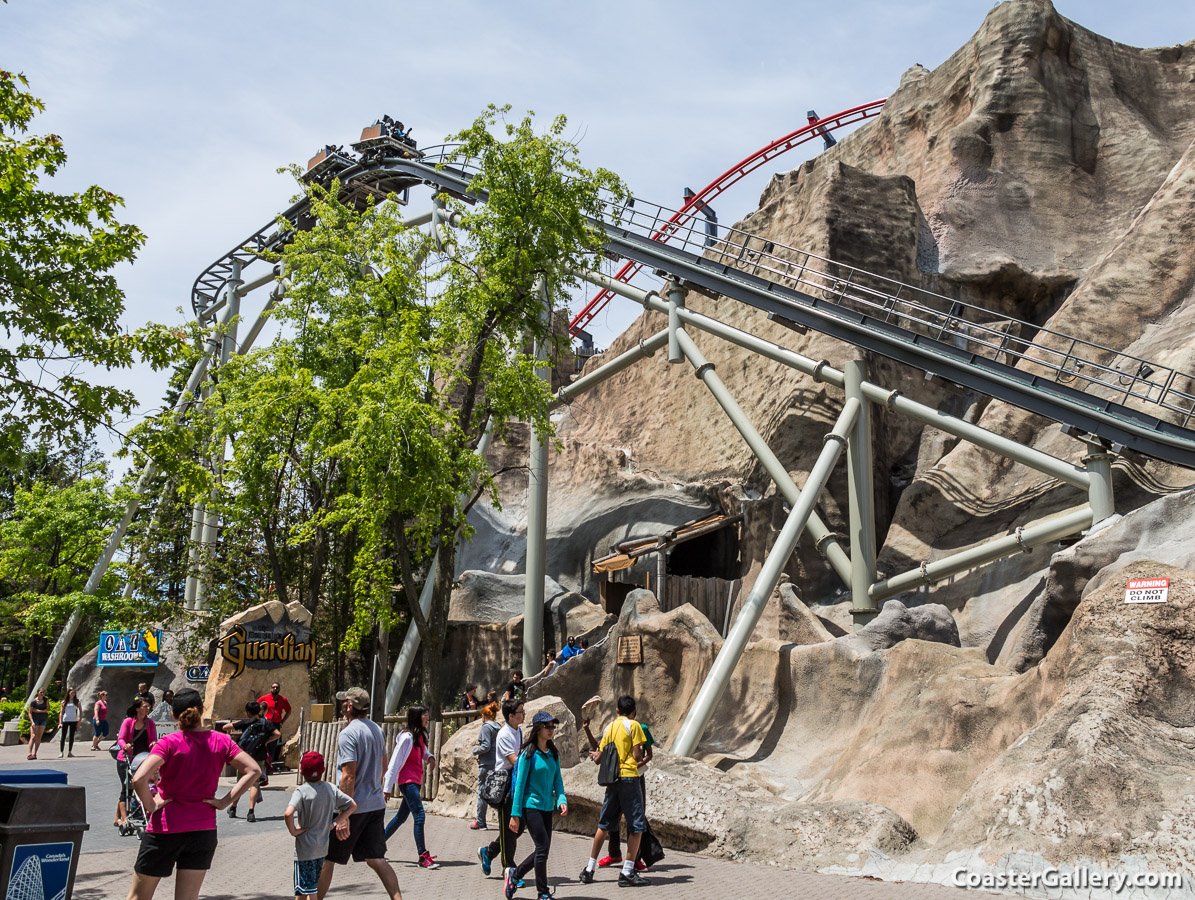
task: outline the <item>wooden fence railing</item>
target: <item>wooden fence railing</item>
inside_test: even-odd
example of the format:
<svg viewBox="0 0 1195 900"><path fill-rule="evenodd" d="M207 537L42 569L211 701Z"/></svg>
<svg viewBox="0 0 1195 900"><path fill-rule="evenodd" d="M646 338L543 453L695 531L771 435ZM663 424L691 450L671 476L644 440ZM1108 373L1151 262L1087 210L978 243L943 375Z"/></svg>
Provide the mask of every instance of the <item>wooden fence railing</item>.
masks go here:
<svg viewBox="0 0 1195 900"><path fill-rule="evenodd" d="M300 754L313 750L319 752L325 760L324 780L334 782L337 777L337 742L340 732L346 724L344 720L329 722L311 722L302 720L303 714L300 710ZM442 713L443 721L433 722L429 731L429 751L439 760L444 737L444 727L445 721L460 725L480 716L477 711L450 711ZM381 726L385 739L385 752L388 759L393 750L398 735L405 725L405 717L388 716ZM438 792L440 778L439 765L426 771L421 793L424 800L429 801L434 800ZM296 773L296 784L301 783L301 774Z"/></svg>

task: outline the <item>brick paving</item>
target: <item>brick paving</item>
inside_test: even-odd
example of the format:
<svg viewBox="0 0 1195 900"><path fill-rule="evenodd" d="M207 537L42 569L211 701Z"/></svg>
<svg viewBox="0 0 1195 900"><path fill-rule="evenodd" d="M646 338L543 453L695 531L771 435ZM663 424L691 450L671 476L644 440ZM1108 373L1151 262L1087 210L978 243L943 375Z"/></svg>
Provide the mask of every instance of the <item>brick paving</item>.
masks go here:
<svg viewBox="0 0 1195 900"><path fill-rule="evenodd" d="M651 884L637 892L644 898L748 898L768 900L962 900L962 890L937 885L881 882L860 878L818 874L723 860L669 850L666 859L647 874ZM254 825L219 814L220 842L213 867L205 881L202 896L211 900L292 898L292 840L280 816L293 785L293 776L273 779ZM126 897L137 850L135 838L120 838L110 824L116 793L115 768L106 753L90 754L84 745L77 759L56 760L57 746L35 763L26 763L23 748L0 748L0 767L35 765L67 771L70 783L87 786L91 830L86 833L74 893L75 900L108 900ZM466 820L428 816L427 843L444 867L434 872L418 869L409 822L390 842L391 858L405 898L502 898L502 885L497 865L490 879L482 876L475 849L495 833L470 831ZM575 879L588 857L589 839L559 832L554 835L548 874L555 894L562 900L600 900L632 893L617 887L617 871L599 870L594 884L582 885ZM338 866L329 897L384 897L379 880L363 863ZM173 879L165 879L156 893L159 898L173 897ZM533 843L526 837L520 841L520 851L529 852ZM516 896L534 898L530 884Z"/></svg>

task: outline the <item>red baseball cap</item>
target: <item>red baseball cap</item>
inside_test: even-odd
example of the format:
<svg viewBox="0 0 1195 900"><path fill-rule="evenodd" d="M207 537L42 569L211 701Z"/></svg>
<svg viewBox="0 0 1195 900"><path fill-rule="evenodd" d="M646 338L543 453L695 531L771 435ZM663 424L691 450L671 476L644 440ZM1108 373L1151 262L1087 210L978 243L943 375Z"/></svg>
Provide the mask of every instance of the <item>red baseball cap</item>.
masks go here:
<svg viewBox="0 0 1195 900"><path fill-rule="evenodd" d="M313 751L308 751L301 756L300 765L300 773L304 778L311 777L319 777L323 775L325 770L325 762L323 757L319 752Z"/></svg>

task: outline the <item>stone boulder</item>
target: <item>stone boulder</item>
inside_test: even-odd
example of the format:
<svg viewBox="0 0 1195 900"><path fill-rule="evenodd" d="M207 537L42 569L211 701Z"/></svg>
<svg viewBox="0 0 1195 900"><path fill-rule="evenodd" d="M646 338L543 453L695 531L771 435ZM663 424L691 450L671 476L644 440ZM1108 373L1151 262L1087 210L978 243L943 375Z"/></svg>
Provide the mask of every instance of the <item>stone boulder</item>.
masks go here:
<svg viewBox="0 0 1195 900"><path fill-rule="evenodd" d="M1089 860L1120 866L1137 857L1150 869L1195 874L1195 792L1190 775L1195 769L1195 747L1190 736L1195 718L1195 572L1140 559L1121 568L1084 596L1061 637L1037 669L1022 676L1061 686L1060 695L1039 720L985 769L961 798L938 843L942 847L973 847L990 862L1018 850L1037 851L1053 862ZM1125 604L1125 583L1130 578L1170 578L1169 602L1161 604Z"/></svg>
<svg viewBox="0 0 1195 900"><path fill-rule="evenodd" d="M524 613L526 578L523 574L509 575L471 570L462 573L457 586L452 589L448 617L451 622L504 623ZM566 593L566 589L550 578L545 578L545 601L549 602Z"/></svg>
<svg viewBox="0 0 1195 900"><path fill-rule="evenodd" d="M204 719L209 722L243 718L245 704L269 692L270 686L277 681L292 707L292 713L282 729L282 741L290 741L298 731L300 713L310 702L309 660L283 661L276 658L252 660L253 651L245 645L228 644L233 658L224 652L224 645L237 628L244 629L244 639L251 644L264 643L272 648L257 655L277 657L275 647L287 648L286 655L293 655L293 648L302 648L310 639L311 615L299 601L285 604L278 600L272 600L248 609L221 622L221 638L212 663L204 699ZM235 657L242 652L246 659L239 663Z"/></svg>
<svg viewBox="0 0 1195 900"><path fill-rule="evenodd" d="M1024 671L1040 662L1066 626L1086 593L1110 579L1117 578L1123 568L1142 560L1153 560L1189 570L1195 570L1195 490L1188 489L1165 497L1122 516L1117 516L1103 523L1082 540L1054 555L1047 577L1043 577L1043 587L1025 613L1008 658L1008 664L1017 671Z"/></svg>
<svg viewBox="0 0 1195 900"><path fill-rule="evenodd" d="M773 593L752 633L751 641L769 640L802 645L832 640L836 635L829 630L826 624L805 605L796 586L789 582L782 582ZM740 593L731 612L730 623L734 622L741 611L742 604L749 592L745 591Z"/></svg>
<svg viewBox="0 0 1195 900"><path fill-rule="evenodd" d="M861 652L887 649L904 640L914 639L961 646L957 625L949 609L939 604L927 604L908 608L899 599L890 599L883 606L879 614L870 622L858 630L838 639Z"/></svg>

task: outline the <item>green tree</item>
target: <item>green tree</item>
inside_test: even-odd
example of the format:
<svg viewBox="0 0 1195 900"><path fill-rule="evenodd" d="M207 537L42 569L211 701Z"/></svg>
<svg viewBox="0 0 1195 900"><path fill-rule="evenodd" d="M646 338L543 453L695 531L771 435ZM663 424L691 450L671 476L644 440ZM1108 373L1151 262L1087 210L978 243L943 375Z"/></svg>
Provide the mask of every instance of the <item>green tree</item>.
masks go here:
<svg viewBox="0 0 1195 900"><path fill-rule="evenodd" d="M53 176L67 161L59 136L24 136L43 103L28 92L25 77L0 70L0 325L8 335L0 350L0 460L9 465L30 435L52 441L90 431L97 426L113 427L118 416L130 412L136 401L131 391L89 381L81 372L88 367L107 369L130 367L140 357L160 368L175 353L176 335L155 325L128 335L119 325L125 298L111 272L118 264L132 261L146 238L137 227L117 222L116 211L124 202L116 195L95 185L72 195L55 193L39 186L43 176Z"/></svg>
<svg viewBox="0 0 1195 900"><path fill-rule="evenodd" d="M466 513L487 492L497 504L491 476L474 451L489 421L499 440L514 422L533 422L540 434L552 433L547 413L550 396L527 350L532 340L550 340L540 284L554 307L565 303L577 269L592 266L604 238L588 219L602 212L603 189L620 202L626 191L611 172L581 168L561 116L537 134L531 115L508 125L505 109L491 108L458 136L457 160L475 160L474 190L487 201L472 206L444 197L461 222L450 252L436 253L427 235L403 229L403 209L391 201L357 207L341 201L338 186L307 185L314 225L295 235L283 253L291 288L276 314L285 327L273 344L228 365L212 398L215 440L231 437L235 453L226 474L225 501L254 512L266 530L274 510L291 509L289 543L307 548L314 563L330 535L340 535L354 550L346 577L354 616L345 631L344 647L356 647L378 625L389 629L405 611L419 627L424 649L424 700L438 719L442 698L440 671L458 531L467 532ZM430 615L418 608L419 584L427 577L435 579ZM321 589L314 571L304 592L307 603L317 606ZM439 547L437 571L422 571ZM280 504L285 483L291 484L290 501ZM396 583L404 601L395 604Z"/></svg>
<svg viewBox="0 0 1195 900"><path fill-rule="evenodd" d="M119 595L120 577L111 569L94 596L82 593L94 563L120 513L120 505L109 490L102 466L90 466L81 476L62 484L45 479L16 488L12 508L0 522L0 583L4 595L0 602L0 616L20 623L31 646L35 637L44 638L80 604L92 617L108 618ZM30 665L30 680L36 674Z"/></svg>

